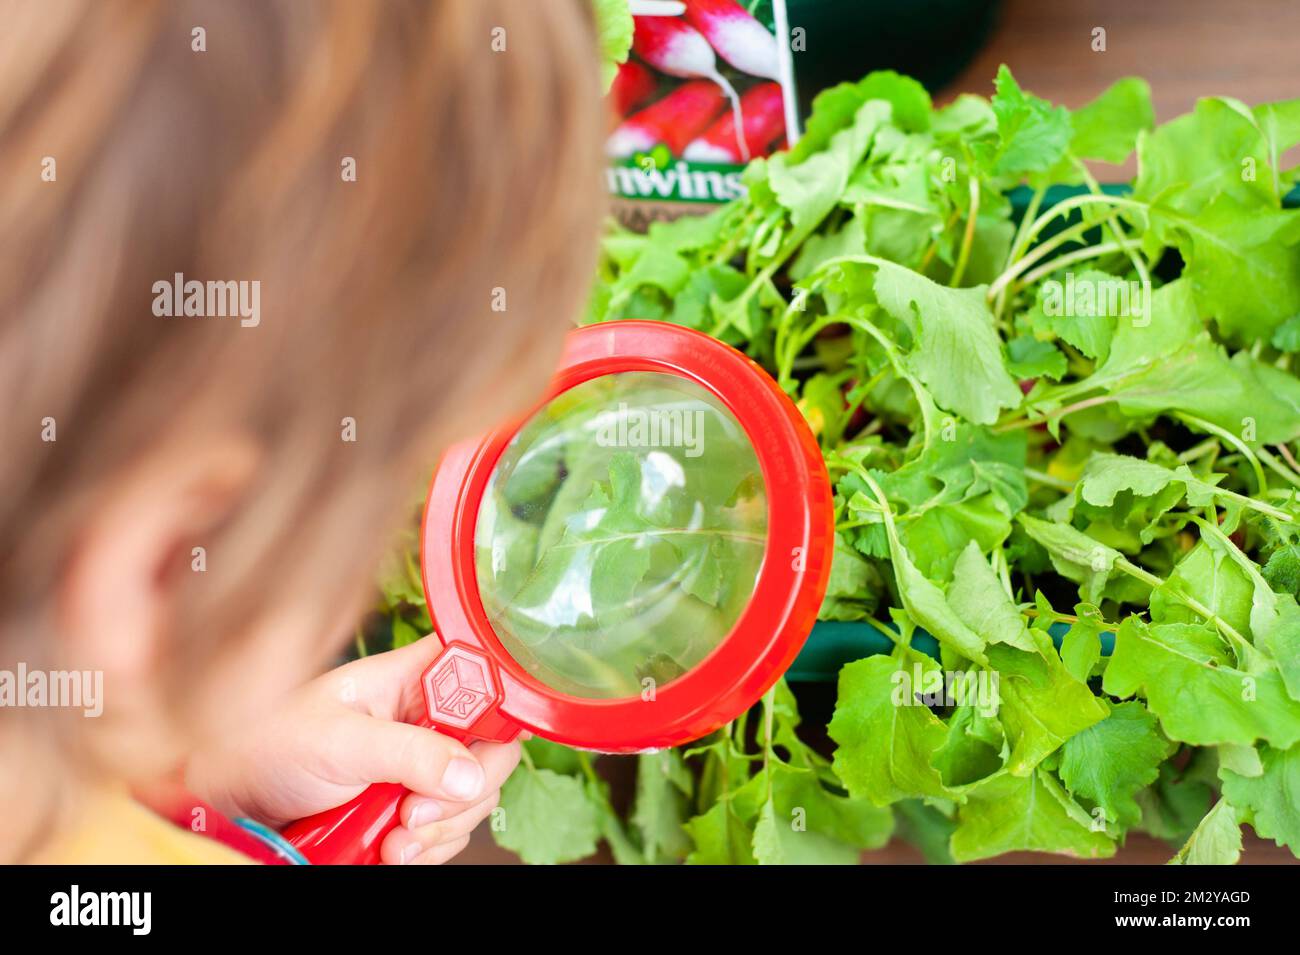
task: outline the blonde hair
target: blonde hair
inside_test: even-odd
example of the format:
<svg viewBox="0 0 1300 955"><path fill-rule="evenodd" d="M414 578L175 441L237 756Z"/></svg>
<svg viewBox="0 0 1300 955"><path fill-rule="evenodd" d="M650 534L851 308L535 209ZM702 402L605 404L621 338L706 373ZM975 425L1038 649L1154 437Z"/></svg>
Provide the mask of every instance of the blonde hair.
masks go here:
<svg viewBox="0 0 1300 955"><path fill-rule="evenodd" d="M208 572L190 575L188 549L174 561L186 629L167 653L178 687L286 588L308 586L325 600L367 574L443 445L466 427L514 408L540 384L585 293L602 205L599 193L601 114L595 47L586 0L494 0L282 2L32 2L8 5L0 41L0 402L6 423L0 482L0 653L11 657L49 609L61 569L103 489L156 446L233 428L252 435L264 451L259 471L233 519L205 536ZM157 317L153 286L177 273L188 279L260 281L261 324L242 328L238 318ZM341 440L343 418L356 422L356 442ZM54 421L57 441L41 440L45 420ZM355 182L342 175L347 158L355 160Z"/></svg>

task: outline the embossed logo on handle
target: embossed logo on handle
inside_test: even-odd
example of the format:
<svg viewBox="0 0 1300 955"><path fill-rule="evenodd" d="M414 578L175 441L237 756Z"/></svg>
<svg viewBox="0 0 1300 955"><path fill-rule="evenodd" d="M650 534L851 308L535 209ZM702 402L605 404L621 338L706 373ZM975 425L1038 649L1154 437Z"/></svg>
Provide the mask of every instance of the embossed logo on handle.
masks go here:
<svg viewBox="0 0 1300 955"><path fill-rule="evenodd" d="M493 676L491 665L483 654L472 648L454 644L446 649L425 673L422 681L424 693L430 717L433 721L467 730L498 700L500 693Z"/></svg>

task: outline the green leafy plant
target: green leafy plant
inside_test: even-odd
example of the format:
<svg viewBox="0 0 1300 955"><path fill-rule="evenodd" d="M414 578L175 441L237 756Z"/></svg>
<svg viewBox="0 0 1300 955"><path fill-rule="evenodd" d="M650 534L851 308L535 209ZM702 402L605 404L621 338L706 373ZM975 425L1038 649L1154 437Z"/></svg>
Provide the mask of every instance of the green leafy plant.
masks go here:
<svg viewBox="0 0 1300 955"><path fill-rule="evenodd" d="M534 741L502 799L512 823L497 839L531 862L580 859L602 838L621 862L848 862L897 833L937 862L966 861L1022 850L1106 858L1139 830L1169 841L1174 863L1236 862L1243 824L1300 854L1300 819L1292 797L1300 783L1300 473L1293 448L1300 435L1300 213L1283 205L1298 176L1280 157L1300 141L1300 100L1250 107L1231 99L1206 98L1189 114L1155 128L1146 83L1126 78L1073 114L1023 91L1004 66L991 100L966 95L937 110L919 83L888 72L821 93L799 144L745 170L746 196L708 215L608 235L586 321L657 318L704 330L746 351L774 375L817 433L834 483L838 542L823 618L869 623L894 649L843 666L827 748L807 744L791 692L782 683L752 712L692 747L640 757L632 804L615 808L595 757ZM995 689L991 699L898 698L898 686L957 678ZM1087 162L1124 163L1135 150L1139 173L1129 189L1102 188ZM408 609L419 602L398 588L388 600Z"/></svg>
<svg viewBox="0 0 1300 955"><path fill-rule="evenodd" d="M620 64L626 61L632 44L634 29L634 24L627 0L592 0L593 14L601 59L603 88L608 90Z"/></svg>

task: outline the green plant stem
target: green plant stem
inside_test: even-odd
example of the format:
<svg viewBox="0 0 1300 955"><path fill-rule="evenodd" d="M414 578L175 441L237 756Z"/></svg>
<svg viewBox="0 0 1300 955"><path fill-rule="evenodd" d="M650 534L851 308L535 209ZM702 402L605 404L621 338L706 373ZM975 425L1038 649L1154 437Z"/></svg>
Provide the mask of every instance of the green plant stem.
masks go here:
<svg viewBox="0 0 1300 955"><path fill-rule="evenodd" d="M938 249L940 238L936 237L930 243L917 268L918 273L924 274L928 266L933 259ZM954 226L960 218L960 208L955 208L950 215L941 232L940 237Z"/></svg>
<svg viewBox="0 0 1300 955"><path fill-rule="evenodd" d="M1055 235L1034 247L1030 252L1018 260L1014 266L998 276L994 283L1002 283L999 291L1020 275L1057 249L1072 241L1076 241L1086 233L1097 228L1095 223L1083 222L1070 227ZM992 285L989 292L994 290Z"/></svg>
<svg viewBox="0 0 1300 955"><path fill-rule="evenodd" d="M1073 404L1054 409L1046 413L1040 418L1021 418L996 426L993 431L1000 433L1033 427L1048 420L1065 416L1084 409L1112 402L1118 399L1110 395L1100 395L1073 403Z"/></svg>
<svg viewBox="0 0 1300 955"><path fill-rule="evenodd" d="M778 334L785 343L785 356L777 354L778 370L778 382L788 391L788 386L793 384L793 364L798 355L811 343L818 333L828 326L836 323L839 319L829 316L821 316L815 320L800 334L792 334L786 329L778 329Z"/></svg>
<svg viewBox="0 0 1300 955"><path fill-rule="evenodd" d="M871 626L889 639L897 646L901 644L901 635L898 631L872 616L864 614L863 621Z"/></svg>
<svg viewBox="0 0 1300 955"><path fill-rule="evenodd" d="M775 686L766 692L763 697L763 722L764 738L763 771L765 775L766 796L769 801L772 796L771 760L773 753L772 741L773 731Z"/></svg>
<svg viewBox="0 0 1300 955"><path fill-rule="evenodd" d="M712 258L712 264L719 265L730 261L737 251L740 239L749 233L749 226L756 217L756 210L752 208L746 211L738 227L732 227L730 236L719 247L715 252Z"/></svg>
<svg viewBox="0 0 1300 955"><path fill-rule="evenodd" d="M1199 459L1214 451L1220 447L1219 439L1216 437L1210 437L1189 449L1185 450L1178 455L1178 460L1182 463L1186 464Z"/></svg>
<svg viewBox="0 0 1300 955"><path fill-rule="evenodd" d="M862 519L845 521L837 523L837 530L846 530L864 526L879 525L881 521Z"/></svg>
<svg viewBox="0 0 1300 955"><path fill-rule="evenodd" d="M1167 581L1150 572L1121 556L1115 560L1115 567L1146 584L1153 589L1163 587L1165 592L1192 611L1215 625L1225 636L1239 644L1250 644L1244 636L1212 610L1194 598L1169 585Z"/></svg>
<svg viewBox="0 0 1300 955"><path fill-rule="evenodd" d="M1011 268L1025 252L1030 240L1029 229L1038 216L1038 211L1046 195L1047 187L1042 185L1034 191L1018 226L1004 266L1004 271ZM997 296L993 309L996 323L1000 326L1004 309L1007 290L1005 286Z"/></svg>
<svg viewBox="0 0 1300 955"><path fill-rule="evenodd" d="M1258 484L1257 493L1264 494L1268 489L1268 483L1259 459L1246 443L1229 431L1199 417L1183 412L1175 412L1173 416L1196 430L1215 435L1227 442L1245 456L1254 471ZM1260 453L1267 454L1261 447Z"/></svg>
<svg viewBox="0 0 1300 955"><path fill-rule="evenodd" d="M1245 495L1226 489L1216 489L1216 495L1232 500L1247 508L1258 512L1285 523L1292 523L1295 519L1291 514L1268 505L1256 498ZM1269 493L1265 489L1264 494Z"/></svg>
<svg viewBox="0 0 1300 955"><path fill-rule="evenodd" d="M1295 456L1291 454L1291 449L1284 444L1274 444L1277 448L1279 455L1282 455L1282 460L1287 462L1287 467L1296 478L1300 478L1300 461L1296 461Z"/></svg>
<svg viewBox="0 0 1300 955"><path fill-rule="evenodd" d="M599 784L600 780L595 772L589 752L578 751L579 762L585 777L592 783Z"/></svg>
<svg viewBox="0 0 1300 955"><path fill-rule="evenodd" d="M1073 491L1074 485L1067 481L1055 477L1045 472L1027 467L1022 470L1026 477L1033 482L1058 489L1067 493Z"/></svg>
<svg viewBox="0 0 1300 955"><path fill-rule="evenodd" d="M1004 268L1009 268L1026 249L1032 238L1029 234L1029 230L1037 219L1041 205L1047 193L1047 186L1042 186L1035 189L1018 225Z"/></svg>
<svg viewBox="0 0 1300 955"><path fill-rule="evenodd" d="M1300 487L1300 478L1275 457L1262 448L1258 451L1260 460L1276 473L1289 483L1296 487Z"/></svg>
<svg viewBox="0 0 1300 955"><path fill-rule="evenodd" d="M932 445L933 428L930 416L926 413L925 392L920 382L909 372L905 369L892 341L871 323L865 319L854 319L854 326L860 328L877 340L885 351L895 372L906 381L916 396L917 401L922 410L923 438L922 454Z"/></svg>
<svg viewBox="0 0 1300 955"><path fill-rule="evenodd" d="M632 860L637 864L645 864L652 861L645 858L641 850L631 841L621 819L608 799L607 788L596 772L590 754L579 750L577 755L583 774L589 785L589 791L600 800L599 810L605 824L601 829L601 833L614 851L615 857L621 861ZM530 760L529 765L531 770L532 764Z"/></svg>
<svg viewBox="0 0 1300 955"><path fill-rule="evenodd" d="M1073 196L1053 205L1036 219L1029 229L1028 240L1031 241L1051 220L1084 206L1098 204L1139 209L1145 213L1149 208L1149 204L1129 197L1114 196L1103 193L1089 193Z"/></svg>
<svg viewBox="0 0 1300 955"><path fill-rule="evenodd" d="M977 177L971 176L969 180L970 186L970 202L966 226L964 233L962 245L949 283L950 287L959 287L966 268L971 251L975 234L980 204L980 185Z"/></svg>
<svg viewBox="0 0 1300 955"><path fill-rule="evenodd" d="M850 392L857 391L857 397L850 400L845 404L844 419L848 423L858 409L863 405L868 394L885 373L883 369L878 372L864 385L855 386ZM875 417L854 436L857 439L869 436L881 430L882 424L880 417Z"/></svg>
<svg viewBox="0 0 1300 955"><path fill-rule="evenodd" d="M1120 223L1117 213L1112 209L1104 218L1114 237L1124 246L1124 251L1129 258L1140 280L1148 290L1151 286L1150 273L1140 254L1134 251L1125 230ZM1095 195L1104 195L1096 180L1083 162L1076 159L1076 165L1088 186L1091 193Z"/></svg>
<svg viewBox="0 0 1300 955"><path fill-rule="evenodd" d="M728 303L728 307L742 309L748 307L749 301L758 290L772 278L793 251L792 247L787 251L779 254L776 258L761 269L736 299ZM713 337L717 338L721 336L731 324L729 319L724 318L716 321L709 334Z"/></svg>
<svg viewBox="0 0 1300 955"><path fill-rule="evenodd" d="M992 565L1003 587L1005 593L1008 598L1014 600L1015 595L1010 576L1010 571L1004 548L998 545L993 551L991 557Z"/></svg>
<svg viewBox="0 0 1300 955"><path fill-rule="evenodd" d="M1002 274L990 285L987 296L990 301L999 300L995 312L1000 314L1005 291L1014 277L1013 273L1026 247L1052 219L1086 205L1099 204L1137 208L1145 211L1149 204L1123 197L1089 193L1072 197L1054 205L1035 219L1013 246L1012 260ZM1038 208L1035 204L1031 210L1026 210L1026 218ZM1023 284L1032 284L1028 279Z"/></svg>
<svg viewBox="0 0 1300 955"><path fill-rule="evenodd" d="M1015 284L1017 288L1027 287L1064 267L1078 262L1101 257L1123 251L1122 243L1110 242L1087 247L1049 260L1026 274Z"/></svg>

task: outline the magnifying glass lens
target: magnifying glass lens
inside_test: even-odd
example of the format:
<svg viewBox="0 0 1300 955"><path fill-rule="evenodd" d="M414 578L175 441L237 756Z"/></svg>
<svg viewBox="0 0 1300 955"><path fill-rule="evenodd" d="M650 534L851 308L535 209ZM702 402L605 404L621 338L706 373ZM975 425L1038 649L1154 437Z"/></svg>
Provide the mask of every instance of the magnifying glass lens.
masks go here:
<svg viewBox="0 0 1300 955"><path fill-rule="evenodd" d="M530 418L502 453L480 505L475 532L476 577L484 609L502 646L534 678L562 693L589 698L621 698L665 685L703 660L728 635L753 594L767 539L767 499L758 458L744 430L720 400L694 381L661 372L626 372L597 377L561 393Z"/></svg>

